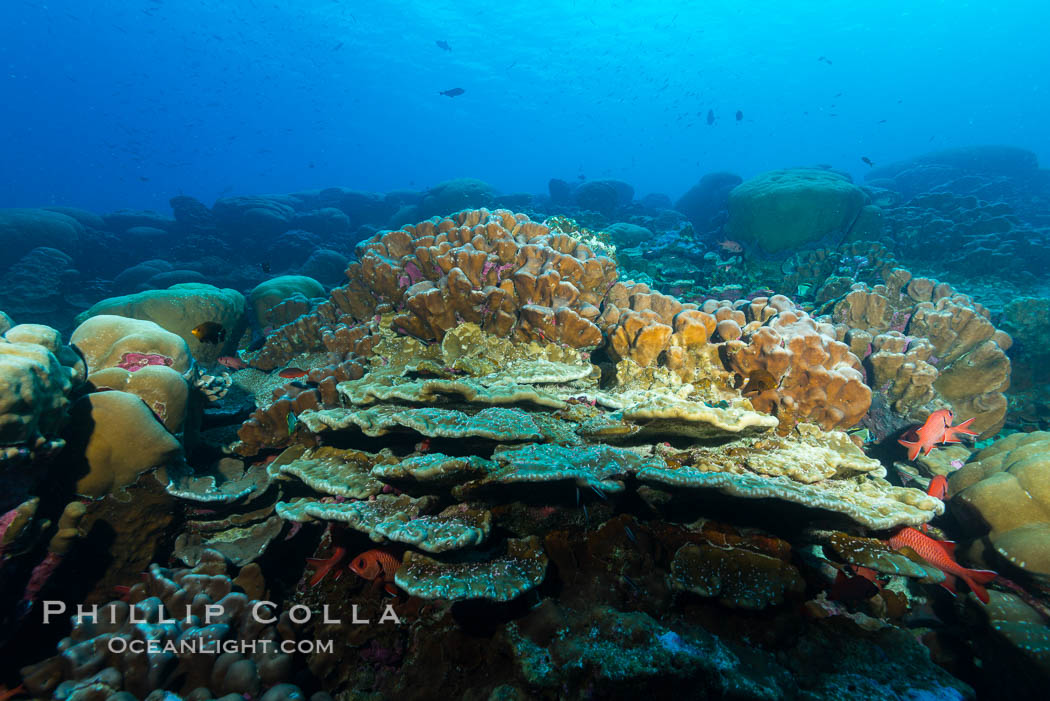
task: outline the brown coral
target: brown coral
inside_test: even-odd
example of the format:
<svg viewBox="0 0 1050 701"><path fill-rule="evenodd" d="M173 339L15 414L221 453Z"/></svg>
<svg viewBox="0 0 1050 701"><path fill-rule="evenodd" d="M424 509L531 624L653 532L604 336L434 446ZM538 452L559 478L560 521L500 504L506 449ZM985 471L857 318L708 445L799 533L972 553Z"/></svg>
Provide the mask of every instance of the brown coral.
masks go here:
<svg viewBox="0 0 1050 701"><path fill-rule="evenodd" d="M787 299L778 296L770 299L770 304L759 304L759 299L752 301L751 315L768 315L771 310L778 310L757 330L727 342L730 369L740 375L742 382L758 377L765 378L765 382L757 382L750 391L745 383L744 391L756 408L778 416L781 420L780 430L785 433L801 420L816 423L826 429L850 427L863 417L871 403L871 391L864 383L860 362L846 345L836 340L832 326L816 321L804 312L784 307Z"/></svg>
<svg viewBox="0 0 1050 701"><path fill-rule="evenodd" d="M182 446L155 417L145 403L134 394L112 390L90 394L79 399L71 408L71 428L66 453L70 458L86 468L86 473L77 476L76 492L94 498L121 492L123 488L137 481L140 475L151 470L169 467L182 461Z"/></svg>
<svg viewBox="0 0 1050 701"><path fill-rule="evenodd" d="M1034 432L1026 434L1013 434L989 446L950 477L949 484L953 497L952 502L980 534L988 530L987 541L997 555L1029 574L1050 583L1050 432ZM980 554L979 544L974 553Z"/></svg>
<svg viewBox="0 0 1050 701"><path fill-rule="evenodd" d="M603 336L594 322L607 289L616 281L616 264L574 238L505 210L481 210L464 211L439 221L427 221L378 235L357 247L357 261L347 269L348 284L333 291L329 300L272 335L252 363L267 370L306 350L321 350L324 335L341 324L349 327L393 311L393 328L424 340L440 340L446 331L463 322L474 322L490 333L527 340L542 338L580 348L600 346Z"/></svg>
<svg viewBox="0 0 1050 701"><path fill-rule="evenodd" d="M831 316L839 338L849 344L855 354L869 359L874 372L872 386L884 393L896 413L912 421L921 421L933 410L949 404L959 421L974 418L973 426L984 439L994 434L1003 426L1006 410L1005 390L1009 387L1010 363L1005 352L1011 345L1010 336L994 327L988 310L946 284L927 278L915 278L906 270L898 268L886 275L885 283L870 287L858 285L833 307Z"/></svg>
<svg viewBox="0 0 1050 701"><path fill-rule="evenodd" d="M691 351L704 346L715 331L717 321L712 315L699 311L696 304L683 304L673 297L654 292L642 284L618 283L609 290L599 322L609 337L609 351L614 360L629 359L643 367L656 363L663 355L663 363L674 370L687 364L686 355Z"/></svg>
<svg viewBox="0 0 1050 701"><path fill-rule="evenodd" d="M673 588L709 597L718 597L719 601L729 607L756 610L782 603L786 595L803 593L805 586L799 571L792 564L776 557L739 548L726 548L703 544L687 543L676 552L671 564L671 580Z"/></svg>
<svg viewBox="0 0 1050 701"><path fill-rule="evenodd" d="M286 613L278 620L266 602L258 602L236 591L220 554L211 551L195 569L168 570L152 564L143 581L131 587L126 601L112 601L95 612L76 616L70 636L60 643L58 655L21 670L26 687L37 697L50 696L60 684L64 692L80 696L113 696L123 691L125 695L146 698L157 690L174 690L184 695L205 693L209 697L227 694L259 696L262 690L286 682L292 674L292 656L278 649L278 643L292 631ZM170 649L161 654L129 651L120 652L110 639L140 640L142 625L150 625L151 640ZM223 644L237 644L254 640L254 652L219 652ZM180 641L193 641L202 652L197 655L180 647ZM172 619L165 626L155 623L162 618ZM303 698L296 688L294 698Z"/></svg>
<svg viewBox="0 0 1050 701"><path fill-rule="evenodd" d="M61 449L63 442L57 435L64 422L69 393L84 380L86 373L84 361L71 349L63 344L57 331L46 326L26 324L8 327L5 315L0 312L0 421L0 465L19 457L29 458L38 453L42 455Z"/></svg>

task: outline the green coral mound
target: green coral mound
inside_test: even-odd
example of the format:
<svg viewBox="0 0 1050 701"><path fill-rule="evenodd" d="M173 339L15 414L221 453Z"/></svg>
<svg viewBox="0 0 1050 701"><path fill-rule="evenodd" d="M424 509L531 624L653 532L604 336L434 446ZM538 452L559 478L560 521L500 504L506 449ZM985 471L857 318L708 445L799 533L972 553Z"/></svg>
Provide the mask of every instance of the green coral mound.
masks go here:
<svg viewBox="0 0 1050 701"><path fill-rule="evenodd" d="M771 253L789 250L822 240L828 235L839 232L846 233L860 213L866 198L864 192L839 173L820 169L787 169L767 172L749 180L733 189L730 194L727 232L730 238L748 244L754 244Z"/></svg>
<svg viewBox="0 0 1050 701"><path fill-rule="evenodd" d="M271 323L270 316L271 309L279 303L296 295L300 295L305 299L315 298L324 296L324 287L317 281L311 277L299 275L284 275L267 280L257 285L249 294L248 303L258 325L264 327Z"/></svg>
<svg viewBox="0 0 1050 701"><path fill-rule="evenodd" d="M101 315L112 315L151 321L184 339L195 359L202 364L214 363L221 355L232 355L246 327L245 314L246 302L244 296L236 290L198 283L183 283L161 290L153 290L102 300L77 317L77 323L81 324L89 318ZM203 342L191 332L205 321L221 324L226 332L224 341L219 342Z"/></svg>
<svg viewBox="0 0 1050 701"><path fill-rule="evenodd" d="M75 251L84 235L84 227L75 219L62 213L42 209L13 208L0 210L0 247L4 252L0 270L5 269L34 247L44 247L53 248L66 252Z"/></svg>

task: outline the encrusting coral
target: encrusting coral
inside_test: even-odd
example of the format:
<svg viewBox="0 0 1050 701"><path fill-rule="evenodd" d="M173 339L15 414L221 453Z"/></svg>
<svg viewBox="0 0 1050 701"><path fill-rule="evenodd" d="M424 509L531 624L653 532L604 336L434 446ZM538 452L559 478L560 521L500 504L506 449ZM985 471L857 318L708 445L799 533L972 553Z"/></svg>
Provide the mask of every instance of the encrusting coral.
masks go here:
<svg viewBox="0 0 1050 701"><path fill-rule="evenodd" d="M317 444L316 433L357 431L362 436L415 435L424 440L508 441L523 444L517 451L543 453L544 470L525 471L510 458L516 452L482 450L453 492L463 499L485 494L511 477L535 484L565 479L612 494L630 477L686 486L712 486L734 496L762 495L836 511L874 528L922 523L942 511L941 503L915 491L890 486L879 463L867 460L844 435L804 429L800 423L812 420L827 429L851 426L865 413L870 397L857 361L828 325L814 320L782 297L760 298L742 304L716 303L701 309L637 285L616 281L614 268L569 237L505 212L478 210L380 235L359 247L360 262L348 271L349 283L311 314L276 332L254 361L287 362L278 349L300 353L320 347L326 319L368 341L355 361L369 369L360 379L337 383L338 397L295 399L312 390L289 390L266 411L275 416L259 424L258 440L244 433L261 415L244 427L237 451L250 456L261 447L287 445L295 436L306 445ZM655 453L639 462L638 445L663 439L729 439L709 456L671 456L676 464L704 466L694 479L667 469L665 458ZM490 304L497 297L505 302L522 302L571 311L594 326L597 336L559 336L557 323L540 334L537 317L527 310ZM754 411L748 395L780 418L781 439L757 439L764 448L755 452L752 437L779 425L777 419ZM601 442L626 443L634 456L602 477L615 450ZM617 371L604 380L588 351L604 349ZM609 454L591 465L574 457L597 449ZM723 456L753 454L745 471ZM394 475L396 468L386 463L375 475ZM804 474L791 466L801 461L816 472ZM555 455L560 446L574 446L564 457ZM555 465L573 464L560 478Z"/></svg>
<svg viewBox="0 0 1050 701"><path fill-rule="evenodd" d="M273 333L251 363L267 370L306 350L362 351L338 338L340 326L347 328L392 312L391 328L427 341L440 340L446 331L463 322L473 322L497 336L513 335L522 340L543 338L578 348L596 347L603 340L594 321L599 315L598 305L616 278L615 263L570 236L504 210L475 210L381 234L357 247L357 261L347 270L348 284L333 290L329 300L307 315Z"/></svg>

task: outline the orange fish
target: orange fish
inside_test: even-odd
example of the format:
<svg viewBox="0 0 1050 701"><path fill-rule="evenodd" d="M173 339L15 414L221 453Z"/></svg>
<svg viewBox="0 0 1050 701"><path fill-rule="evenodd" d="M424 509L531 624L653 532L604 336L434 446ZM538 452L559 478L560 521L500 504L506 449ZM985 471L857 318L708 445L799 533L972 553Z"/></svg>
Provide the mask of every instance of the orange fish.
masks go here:
<svg viewBox="0 0 1050 701"><path fill-rule="evenodd" d="M294 367L290 367L283 369L278 373L279 377L287 379L295 379L303 377L307 375L307 371Z"/></svg>
<svg viewBox="0 0 1050 701"><path fill-rule="evenodd" d="M917 431L918 440L913 442L902 439L897 440L900 444L908 448L908 460L915 460L920 452L927 456L936 444L943 442L946 431L952 420L952 412L947 409L941 409L930 414L926 421Z"/></svg>
<svg viewBox="0 0 1050 701"><path fill-rule="evenodd" d="M320 583L329 573L335 570L334 578L337 580L341 577L342 571L339 566L346 555L346 549L341 546L336 546L328 558L308 558L306 562L315 567L315 572L309 581L309 585L313 587Z"/></svg>
<svg viewBox="0 0 1050 701"><path fill-rule="evenodd" d="M249 367L241 358L234 356L223 356L218 358L217 362L221 365L231 370L237 371Z"/></svg>
<svg viewBox="0 0 1050 701"><path fill-rule="evenodd" d="M724 239L724 240L717 242L717 246L724 251L734 253L739 253L743 252L743 247L739 242L728 239Z"/></svg>
<svg viewBox="0 0 1050 701"><path fill-rule="evenodd" d="M954 427L949 424L946 428L945 435L943 441L945 443L961 443L956 434L974 436L978 435L977 432L967 429L975 419L971 418Z"/></svg>
<svg viewBox="0 0 1050 701"><path fill-rule="evenodd" d="M350 566L351 571L365 579L374 582L383 581L385 590L390 594L396 596L397 590L394 584L394 575L402 563L389 552L379 549L371 549L355 557Z"/></svg>
<svg viewBox="0 0 1050 701"><path fill-rule="evenodd" d="M930 482L927 490L927 494L943 501L946 495L948 487L947 478L943 475L936 475ZM921 524L920 530L924 533L928 533L927 524Z"/></svg>
<svg viewBox="0 0 1050 701"><path fill-rule="evenodd" d="M930 482L927 490L927 494L943 501L946 495L948 487L947 478L943 475L936 475Z"/></svg>
<svg viewBox="0 0 1050 701"><path fill-rule="evenodd" d="M937 541L910 527L904 527L888 539L888 544L896 550L910 550L935 567L945 573L946 579L940 584L955 595L955 576L962 578L982 603L988 604L989 596L983 585L999 576L993 571L970 569L964 568L953 559L955 543L947 541Z"/></svg>
<svg viewBox="0 0 1050 701"><path fill-rule="evenodd" d="M28 696L29 694L26 690L21 684L16 687L8 690L5 686L0 685L0 701L5 701L23 695Z"/></svg>
<svg viewBox="0 0 1050 701"><path fill-rule="evenodd" d="M844 569L839 569L829 594L830 599L845 601L868 599L878 593L883 583L878 580L876 571L870 568L854 565L846 565ZM851 573L847 575L847 570Z"/></svg>

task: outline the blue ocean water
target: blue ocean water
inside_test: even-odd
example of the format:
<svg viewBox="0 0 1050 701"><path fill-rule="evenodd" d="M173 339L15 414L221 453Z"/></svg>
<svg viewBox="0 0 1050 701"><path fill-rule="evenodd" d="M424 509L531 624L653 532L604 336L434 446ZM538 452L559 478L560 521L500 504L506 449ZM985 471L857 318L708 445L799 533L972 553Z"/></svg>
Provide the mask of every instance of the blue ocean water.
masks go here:
<svg viewBox="0 0 1050 701"><path fill-rule="evenodd" d="M127 207L165 210L168 197L182 193L210 202L220 195L291 191L339 185L361 190L422 189L452 177L477 176L505 192L542 192L549 177L626 178L641 192L664 192L675 198L707 171L730 170L746 177L776 167L827 163L861 176L864 156L879 164L935 149L979 143L1015 143L1048 158L1046 63L1043 30L1050 18L1046 3L1032 1L736 2L389 2L221 0L63 1L9 0L0 6L0 56L3 108L0 136L0 206L74 205L98 211ZM438 93L458 87L466 92L452 99Z"/></svg>

